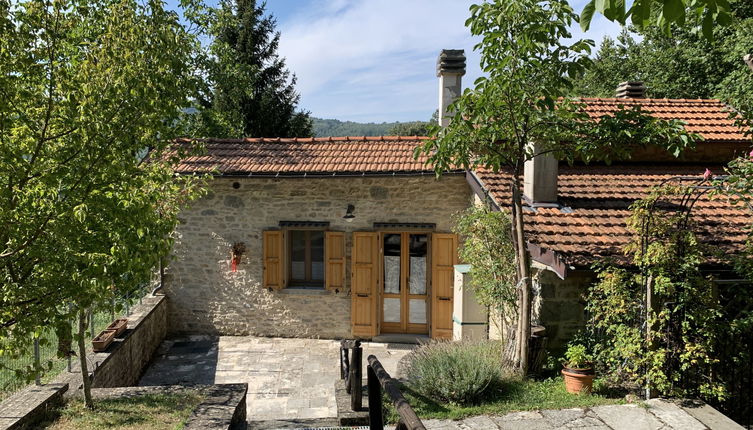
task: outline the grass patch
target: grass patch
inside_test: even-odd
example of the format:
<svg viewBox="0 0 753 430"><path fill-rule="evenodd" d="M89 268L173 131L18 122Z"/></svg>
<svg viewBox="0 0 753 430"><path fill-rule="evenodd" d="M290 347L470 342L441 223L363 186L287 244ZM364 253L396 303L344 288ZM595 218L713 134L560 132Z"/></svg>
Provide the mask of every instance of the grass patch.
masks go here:
<svg viewBox="0 0 753 430"><path fill-rule="evenodd" d="M485 414L492 415L502 415L517 411L572 408L624 403L623 398L611 398L606 387L602 386L597 379L594 384L594 394L588 395L576 395L566 392L561 376L549 379L539 380L506 378L496 387L489 391L480 404L469 406L463 406L439 402L417 392L408 385L402 385L401 390L404 395L419 417L423 419L435 418L440 419L460 419L465 417ZM398 417L389 400L384 400L387 407L387 421L397 423Z"/></svg>
<svg viewBox="0 0 753 430"><path fill-rule="evenodd" d="M83 400L71 400L58 410L55 417L42 424L42 428L50 430L73 430L77 429L86 430L102 429L133 430L182 429L191 412L201 403L203 397L197 393L189 392L184 394L150 394L131 398L127 397L95 400L95 410L89 410L84 405Z"/></svg>

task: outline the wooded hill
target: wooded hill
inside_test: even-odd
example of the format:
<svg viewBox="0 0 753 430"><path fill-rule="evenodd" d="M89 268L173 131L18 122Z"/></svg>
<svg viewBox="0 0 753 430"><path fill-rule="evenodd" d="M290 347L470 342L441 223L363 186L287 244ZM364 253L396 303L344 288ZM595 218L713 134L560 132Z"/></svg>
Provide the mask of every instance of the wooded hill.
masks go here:
<svg viewBox="0 0 753 430"><path fill-rule="evenodd" d="M361 123L350 121L342 121L334 119L323 119L313 117L313 136L318 137L341 136L374 136L397 135L426 135L428 122L418 121L408 122Z"/></svg>

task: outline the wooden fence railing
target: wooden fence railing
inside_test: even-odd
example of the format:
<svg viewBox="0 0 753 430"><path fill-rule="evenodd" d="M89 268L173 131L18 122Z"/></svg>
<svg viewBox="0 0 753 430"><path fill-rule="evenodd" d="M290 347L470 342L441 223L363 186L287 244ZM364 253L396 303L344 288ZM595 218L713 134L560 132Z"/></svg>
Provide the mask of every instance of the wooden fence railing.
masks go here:
<svg viewBox="0 0 753 430"><path fill-rule="evenodd" d="M367 376L368 398L369 424L370 430L384 430L382 392L386 393L393 405L399 417L396 430L426 430L423 424L400 391L398 382L389 375L375 355L370 355L367 359ZM354 412L362 409L362 349L359 340L343 340L341 344L340 358L341 372L341 378L346 380L346 390L351 396L351 407ZM350 358L347 351L351 351Z"/></svg>

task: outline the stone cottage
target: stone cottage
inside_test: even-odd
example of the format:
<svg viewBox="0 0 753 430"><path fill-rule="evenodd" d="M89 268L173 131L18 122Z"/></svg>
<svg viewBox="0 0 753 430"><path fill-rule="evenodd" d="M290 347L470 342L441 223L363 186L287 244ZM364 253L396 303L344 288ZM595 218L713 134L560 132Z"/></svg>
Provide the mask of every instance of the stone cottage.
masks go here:
<svg viewBox="0 0 753 430"><path fill-rule="evenodd" d="M341 338L354 336L371 337L381 333L429 334L433 337L450 337L451 329L453 265L457 263L457 237L450 232L452 215L469 206L472 195L463 171L448 172L438 179L422 159L413 160L413 151L420 140L412 137L211 140L206 155L188 158L177 168L180 173L215 171L210 194L182 212L173 264L168 267L167 289L170 300L171 330L181 332ZM234 257L233 249L245 248Z"/></svg>
<svg viewBox="0 0 753 430"><path fill-rule="evenodd" d="M457 262L458 239L452 232L452 216L473 204L486 204L503 211L510 201L510 185L505 172L454 170L437 178L424 158L414 159L413 152L422 137L367 137L207 140L205 154L184 159L177 169L180 174L213 173L210 194L182 212L173 259L166 273L165 285L170 301L170 323L172 332L331 338L370 337L391 333L427 335L433 338L452 338L453 326L468 320L466 316L453 314L454 267ZM683 119L688 130L698 133L706 139L679 160L656 149L636 151L629 162L606 165L565 165L545 154L526 163L524 195L529 248L535 269L536 323L545 325L551 346L558 347L584 324L583 292L593 279L591 263L606 257L619 257L630 236L625 224L630 204L664 181L690 176L698 177L708 168L718 175L727 161L749 150L750 142L729 116L729 108L716 100L644 99L640 85L629 84L615 99L582 99L589 113L595 117L618 109L619 105L639 104L657 117ZM744 208L704 197L695 208L708 239L726 247L742 246L750 216ZM460 92L465 59L461 51L442 51L438 63L440 124L447 125L447 106Z"/></svg>
<svg viewBox="0 0 753 430"><path fill-rule="evenodd" d="M652 188L667 183L679 184L700 179L708 167L715 175L725 175L724 166L735 157L748 154L751 148L751 141L729 116L731 108L717 100L656 99L643 98L642 85L638 83L627 83L635 87L618 98L603 99L585 98L581 100L592 118L614 111L621 106L638 105L658 118L683 120L688 131L700 134L703 138L694 149L687 151L678 159L658 147L634 151L630 160L612 164L568 165L552 159L550 155L538 156L525 165L524 191L528 246L534 266L535 309L539 323L545 327L550 347L559 348L585 325L584 293L595 277L591 264L607 259L628 264L623 249L632 237L626 224L631 212L629 208L633 202L646 196ZM734 204L725 198L711 198L705 193L694 206L693 215L703 241L731 253L742 249L747 239L747 230L751 224L751 211L741 203ZM503 209L511 199L509 174L478 170L469 174L476 194L497 210ZM735 277L726 267L707 267L722 277Z"/></svg>

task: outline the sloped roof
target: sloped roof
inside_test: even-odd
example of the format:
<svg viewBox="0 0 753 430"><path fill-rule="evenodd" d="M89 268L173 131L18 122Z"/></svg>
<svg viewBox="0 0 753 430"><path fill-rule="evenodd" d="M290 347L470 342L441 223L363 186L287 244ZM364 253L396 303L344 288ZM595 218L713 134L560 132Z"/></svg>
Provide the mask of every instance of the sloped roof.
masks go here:
<svg viewBox="0 0 753 430"><path fill-rule="evenodd" d="M735 113L729 106L716 99L654 99L580 98L579 100L584 103L586 112L593 118L614 112L622 106L627 107L638 105L644 110L651 113L655 117L666 120L677 119L686 122L686 131L698 133L707 141L747 142L751 139L745 136L743 130L735 124L735 119L729 116Z"/></svg>
<svg viewBox="0 0 753 430"><path fill-rule="evenodd" d="M206 173L215 172L222 175L327 175L350 174L430 173L433 169L426 165L426 156L414 159L414 149L427 137L406 137L396 136L362 137L303 138L279 138L213 139L203 141L207 150L204 154L187 157L181 161L176 170L179 173ZM189 143L185 138L177 143Z"/></svg>
<svg viewBox="0 0 753 430"><path fill-rule="evenodd" d="M529 241L545 250L556 252L569 264L579 266L591 264L601 257L624 259L623 248L633 236L627 227L627 220L631 213L629 207L634 201L647 196L651 189L676 176L702 176L706 168L710 168L715 175L724 174L723 166L626 164L608 166L600 165L560 166L558 181L558 191L561 208L536 208L525 213ZM734 206L724 197L711 198L705 194L694 206L693 219L698 223L698 230L704 242L732 252L741 248L747 239L746 230L753 220L751 213L741 202ZM479 170L474 173L499 207L510 206L510 173Z"/></svg>

